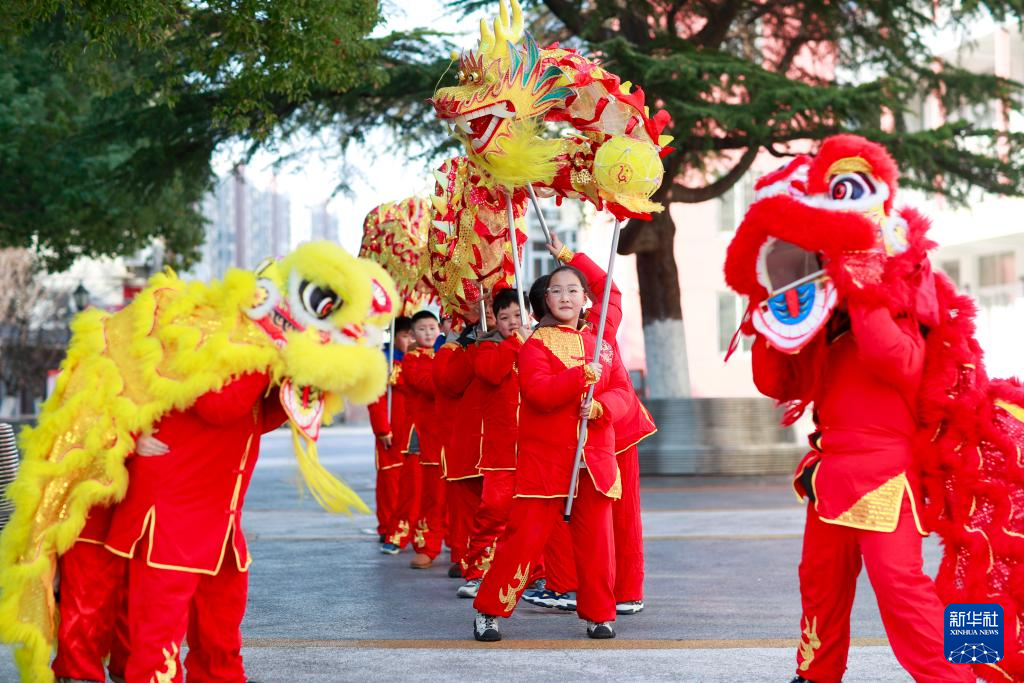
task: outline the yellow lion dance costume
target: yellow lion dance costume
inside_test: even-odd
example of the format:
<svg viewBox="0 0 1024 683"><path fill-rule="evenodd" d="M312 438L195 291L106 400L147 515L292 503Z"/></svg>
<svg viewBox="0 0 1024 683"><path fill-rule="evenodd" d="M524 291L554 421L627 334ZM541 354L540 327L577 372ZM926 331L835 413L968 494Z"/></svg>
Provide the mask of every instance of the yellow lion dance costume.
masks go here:
<svg viewBox="0 0 1024 683"><path fill-rule="evenodd" d="M53 396L44 404L37 428L23 430L20 440L24 457L19 475L8 491L16 510L0 539L0 639L16 644L15 659L24 680L52 680L49 661L57 626L53 584L57 556L68 550L80 535L90 508L120 502L129 484L124 460L134 449L136 436L147 433L167 413L188 408L203 394L221 389L232 377L251 372L267 372L281 391L281 402L289 416L300 471L314 496L327 510L370 512L356 494L319 464L315 447L321 421L340 410L343 398L369 403L385 389L387 365L379 349L380 334L394 315L397 298L391 279L379 265L352 256L331 242L305 244L279 261L267 261L256 273L232 269L221 283L185 283L170 271L156 275L130 305L115 314L89 309L74 320L69 349Z"/></svg>

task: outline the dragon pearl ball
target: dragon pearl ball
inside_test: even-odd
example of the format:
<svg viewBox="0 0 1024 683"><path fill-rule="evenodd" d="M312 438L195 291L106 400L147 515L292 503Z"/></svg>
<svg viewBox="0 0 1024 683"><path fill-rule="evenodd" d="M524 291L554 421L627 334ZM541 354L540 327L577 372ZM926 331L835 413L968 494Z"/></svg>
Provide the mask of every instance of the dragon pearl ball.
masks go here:
<svg viewBox="0 0 1024 683"><path fill-rule="evenodd" d="M648 198L661 186L664 170L657 148L648 142L616 135L600 146L596 153L594 161L594 175L599 187L612 194Z"/></svg>

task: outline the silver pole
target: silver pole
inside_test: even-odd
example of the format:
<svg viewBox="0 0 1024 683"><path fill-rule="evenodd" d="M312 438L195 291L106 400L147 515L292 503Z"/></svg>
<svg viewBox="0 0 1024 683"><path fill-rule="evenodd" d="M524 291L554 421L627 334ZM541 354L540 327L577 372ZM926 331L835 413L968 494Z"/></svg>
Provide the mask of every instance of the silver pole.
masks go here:
<svg viewBox="0 0 1024 683"><path fill-rule="evenodd" d="M394 361L395 331L395 319L393 318L390 325L390 339L388 353L388 372L387 395L387 416L389 427L391 422L392 404L392 389L391 378L393 373Z"/></svg>
<svg viewBox="0 0 1024 683"><path fill-rule="evenodd" d="M603 342L612 283L612 277L620 234L621 224L620 219L615 219L612 241L602 301L594 354L594 362L599 361ZM582 416L571 481L568 492L564 515L564 521L569 522L583 454L588 418ZM588 388L587 401L593 400L596 383Z"/></svg>
<svg viewBox="0 0 1024 683"><path fill-rule="evenodd" d="M521 317L521 321L524 328L529 328L529 319L525 304L525 299L523 285L523 275L521 266L518 255L518 245L516 237L513 208L511 196L511 190L507 190L505 195L510 244L511 248L516 280L516 287L519 301Z"/></svg>
<svg viewBox="0 0 1024 683"><path fill-rule="evenodd" d="M532 185L528 184L526 185L531 201L533 207L548 244L552 243L552 234L546 223L546 221L540 207Z"/></svg>
<svg viewBox="0 0 1024 683"><path fill-rule="evenodd" d="M488 327L486 319L486 296L481 288L482 296L479 303L479 322L478 324L482 333L488 333Z"/></svg>

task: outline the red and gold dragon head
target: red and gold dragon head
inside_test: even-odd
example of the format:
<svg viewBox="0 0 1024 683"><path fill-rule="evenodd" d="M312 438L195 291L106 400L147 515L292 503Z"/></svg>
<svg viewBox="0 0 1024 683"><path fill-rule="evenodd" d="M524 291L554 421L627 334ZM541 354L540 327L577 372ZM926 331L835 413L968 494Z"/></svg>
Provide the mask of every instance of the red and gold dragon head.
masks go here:
<svg viewBox="0 0 1024 683"><path fill-rule="evenodd" d="M916 306L920 302L908 301L909 287L900 287L897 272L909 276L921 266L928 244L925 239L926 222L914 210L896 211L893 207L898 173L894 161L883 147L856 135L838 135L824 141L816 157L800 156L779 169L760 178L755 185L756 196L729 247L725 268L728 286L750 299L743 331L761 333L774 348L796 353L818 334L848 291L875 287L885 278L893 296L893 306Z"/></svg>
<svg viewBox="0 0 1024 683"><path fill-rule="evenodd" d="M478 47L460 56L458 73L459 85L439 89L432 100L439 118L452 126L453 134L461 141L484 186L512 188L533 184L541 195L587 200L620 216L648 218L651 211L660 211L662 207L648 199L661 184L663 170L660 158L669 152L671 137L661 134L671 119L663 110L651 117L643 92L575 51L554 45L541 49L523 26L523 16L517 0L499 0L499 18L493 21L493 30L482 20ZM550 135L561 128L561 135Z"/></svg>

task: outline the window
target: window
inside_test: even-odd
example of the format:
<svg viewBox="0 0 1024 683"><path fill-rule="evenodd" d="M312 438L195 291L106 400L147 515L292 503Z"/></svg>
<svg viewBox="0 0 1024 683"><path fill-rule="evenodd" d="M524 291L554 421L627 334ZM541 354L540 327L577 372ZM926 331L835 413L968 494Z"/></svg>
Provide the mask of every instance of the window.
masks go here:
<svg viewBox="0 0 1024 683"><path fill-rule="evenodd" d="M953 281L957 288L961 288L960 262L957 260L949 260L947 261L942 261L939 265L940 269Z"/></svg>
<svg viewBox="0 0 1024 683"><path fill-rule="evenodd" d="M746 308L745 300L734 294L722 292L718 294L718 350L722 353L727 353L734 334L739 326ZM741 349L748 352L752 346L753 338L745 335L741 337Z"/></svg>
<svg viewBox="0 0 1024 683"><path fill-rule="evenodd" d="M754 200L754 177L752 173L748 172L726 192L719 197L719 231L728 232L734 231L742 220L748 207Z"/></svg>
<svg viewBox="0 0 1024 683"><path fill-rule="evenodd" d="M980 256L978 260L978 283L980 288L1006 285L1015 282L1017 278L1015 262L1015 256L1013 252L1005 252Z"/></svg>

